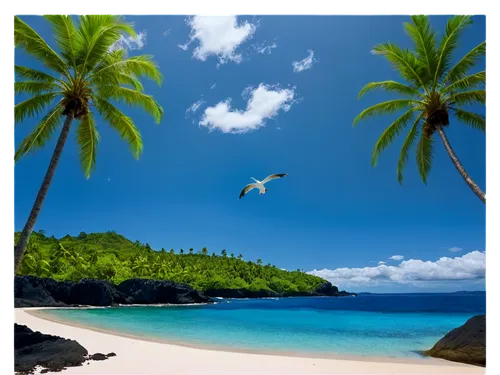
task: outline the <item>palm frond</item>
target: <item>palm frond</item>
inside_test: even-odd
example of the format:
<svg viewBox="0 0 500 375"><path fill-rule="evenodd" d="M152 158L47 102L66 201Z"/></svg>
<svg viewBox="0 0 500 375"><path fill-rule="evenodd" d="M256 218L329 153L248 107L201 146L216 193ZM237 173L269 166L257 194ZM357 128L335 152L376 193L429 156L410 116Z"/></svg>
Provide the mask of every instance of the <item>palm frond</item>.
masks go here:
<svg viewBox="0 0 500 375"><path fill-rule="evenodd" d="M401 149L397 167L398 182L402 185L403 179L403 172L405 167L408 160L409 151L419 134L419 124L425 112L422 112L417 118L411 128L405 140Z"/></svg>
<svg viewBox="0 0 500 375"><path fill-rule="evenodd" d="M111 99L124 102L130 106L137 106L141 107L153 117L158 124L160 122L163 115L163 108L155 101L153 97L130 88L117 86L102 86L100 90L99 94L103 99L107 100Z"/></svg>
<svg viewBox="0 0 500 375"><path fill-rule="evenodd" d="M131 152L137 160L142 152L143 146L141 135L139 131L134 124L131 118L127 117L119 110L105 99L98 97L94 97L93 100L97 110L106 122L120 134L121 138L125 140L129 145Z"/></svg>
<svg viewBox="0 0 500 375"><path fill-rule="evenodd" d="M374 82L369 83L363 87L358 95L358 99L367 93L376 89L382 89L389 92L396 92L404 95L413 96L423 96L420 92L412 87L406 85L395 81L389 80L390 81Z"/></svg>
<svg viewBox="0 0 500 375"><path fill-rule="evenodd" d="M81 74L85 74L93 69L98 62L102 60L102 58L108 54L111 47L120 38L123 33L133 36L136 35L132 25L125 22L120 16L108 15L91 15L87 16L80 16L80 25L78 32L82 41L82 47L78 59L81 65Z"/></svg>
<svg viewBox="0 0 500 375"><path fill-rule="evenodd" d="M15 154L15 163L24 155L29 152L34 151L44 146L47 141L48 141L61 120L64 108L59 102L53 109L49 111L39 124L20 144Z"/></svg>
<svg viewBox="0 0 500 375"><path fill-rule="evenodd" d="M427 93L427 89L423 81L424 68L410 50L402 50L400 47L393 43L384 43L376 46L373 50L374 54L384 55L392 65L403 77L405 79L413 84L418 88L423 88Z"/></svg>
<svg viewBox="0 0 500 375"><path fill-rule="evenodd" d="M92 113L90 111L80 122L77 131L77 142L79 146L81 167L84 172L86 178L89 178L91 173L95 167L96 160L97 146L100 138L95 123Z"/></svg>
<svg viewBox="0 0 500 375"><path fill-rule="evenodd" d="M412 108L398 118L388 127L385 130L377 141L374 147L372 154L372 165L376 167L378 157L381 152L388 146L389 146L398 134L404 129L407 124L412 118L416 109Z"/></svg>
<svg viewBox="0 0 500 375"><path fill-rule="evenodd" d="M23 81L19 82L14 82L15 90L15 95L19 95L25 93L36 95L45 92L49 93L55 91L53 90L62 89L55 83L46 82L40 81Z"/></svg>
<svg viewBox="0 0 500 375"><path fill-rule="evenodd" d="M131 57L124 60L118 53L118 51L113 51L108 59L103 59L102 63L96 66L89 79L100 81L106 80L110 76L123 73L128 74L132 74L138 78L145 77L154 81L159 85L161 85L163 78L158 67L154 61L152 55L143 55Z"/></svg>
<svg viewBox="0 0 500 375"><path fill-rule="evenodd" d="M437 63L436 40L436 34L431 28L428 16L421 15L411 16L413 23L405 23L405 29L407 33L411 38L415 46L415 51L418 58L425 67L426 73L426 77L424 81L426 84L434 75Z"/></svg>
<svg viewBox="0 0 500 375"><path fill-rule="evenodd" d="M474 66L479 58L485 56L486 48L486 42L483 42L474 48L470 51L459 61L449 70L446 76L443 80L443 84L447 84L448 82L452 83L461 78L465 76L468 72L470 68Z"/></svg>
<svg viewBox="0 0 500 375"><path fill-rule="evenodd" d="M446 101L448 103L452 105L469 105L477 103L481 104L485 104L486 94L485 90L476 90L472 91L460 92L450 96Z"/></svg>
<svg viewBox="0 0 500 375"><path fill-rule="evenodd" d="M34 116L38 114L55 99L57 95L62 94L59 92L52 92L34 96L16 105L15 106L15 124L22 122L26 117L30 117Z"/></svg>
<svg viewBox="0 0 500 375"><path fill-rule="evenodd" d="M484 132L485 130L485 116L480 115L472 112L460 109L456 109L455 108L454 113L458 120L476 129L480 130Z"/></svg>
<svg viewBox="0 0 500 375"><path fill-rule="evenodd" d="M67 65L71 66L76 71L77 67L76 60L77 53L80 49L80 38L78 38L77 30L71 16L59 15L46 15L45 18L51 23L54 33L55 39L61 51L61 55L65 60Z"/></svg>
<svg viewBox="0 0 500 375"><path fill-rule="evenodd" d="M454 16L449 19L446 26L446 30L438 48L438 60L434 77L434 88L435 88L439 79L443 77L444 73L448 70L453 51L456 49L461 32L473 22L470 16L458 16Z"/></svg>
<svg viewBox="0 0 500 375"><path fill-rule="evenodd" d="M442 93L446 93L451 92L455 90L465 90L475 88L478 86L485 86L486 75L485 70L462 78L455 81L448 86L441 90Z"/></svg>
<svg viewBox="0 0 500 375"><path fill-rule="evenodd" d="M361 112L353 121L353 127L360 121L365 118L372 116L384 114L390 114L394 113L399 110L403 110L411 107L418 108L415 106L420 104L419 101L408 99L397 99L379 103L370 107Z"/></svg>
<svg viewBox="0 0 500 375"><path fill-rule="evenodd" d="M45 64L48 67L68 77L67 67L62 58L45 42L41 36L37 33L28 25L19 18L20 17L15 16L14 29L15 46L23 48L29 53Z"/></svg>
<svg viewBox="0 0 500 375"><path fill-rule="evenodd" d="M16 65L14 66L15 74L16 79L24 79L52 83L50 82L60 81L54 77L49 74L42 72L38 70L26 67Z"/></svg>
<svg viewBox="0 0 500 375"><path fill-rule="evenodd" d="M418 169L422 180L426 185L428 175L432 165L433 147L433 137L428 137L423 133L422 133L419 141L416 148L416 158Z"/></svg>

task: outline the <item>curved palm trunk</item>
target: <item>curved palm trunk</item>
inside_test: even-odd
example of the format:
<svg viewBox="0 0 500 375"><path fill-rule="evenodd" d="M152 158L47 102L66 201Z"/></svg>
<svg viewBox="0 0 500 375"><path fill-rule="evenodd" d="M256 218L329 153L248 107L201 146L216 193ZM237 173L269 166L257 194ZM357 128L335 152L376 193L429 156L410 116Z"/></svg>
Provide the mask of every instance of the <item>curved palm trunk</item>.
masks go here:
<svg viewBox="0 0 500 375"><path fill-rule="evenodd" d="M467 184L479 199L485 204L485 194L480 188L472 179L468 174L460 162L454 151L451 146L443 129L442 126L438 126L437 130L446 149L450 158L458 171Z"/></svg>
<svg viewBox="0 0 500 375"><path fill-rule="evenodd" d="M32 210L14 249L14 271L16 276L19 269L21 261L23 256L30 236L34 228L38 216L52 180L70 129L73 118L72 116L68 115L65 120L64 124L46 173L33 206Z"/></svg>

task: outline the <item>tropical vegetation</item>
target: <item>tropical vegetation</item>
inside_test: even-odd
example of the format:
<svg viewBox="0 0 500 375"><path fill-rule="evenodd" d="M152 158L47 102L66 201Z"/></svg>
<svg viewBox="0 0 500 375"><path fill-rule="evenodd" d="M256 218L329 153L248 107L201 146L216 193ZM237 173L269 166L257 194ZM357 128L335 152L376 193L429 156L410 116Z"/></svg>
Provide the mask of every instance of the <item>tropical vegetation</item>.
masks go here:
<svg viewBox="0 0 500 375"><path fill-rule="evenodd" d="M270 264L262 265L260 258L255 262L243 260L243 255L227 254L226 250L210 253L206 247L198 250L190 249L187 253L183 248L177 251L164 249L153 250L149 244L142 244L137 241L133 242L112 231L104 233L81 233L75 237L67 235L62 238L48 237L43 231L33 232L29 240L25 255L21 263L18 274L52 278L59 281L78 281L84 278L95 278L107 280L115 284L131 278L148 278L186 283L199 290L226 288L232 289L245 288L253 291L270 290L280 293L285 292L312 292L326 280L305 273L300 270L288 271L280 269ZM21 234L15 233L16 241Z"/></svg>
<svg viewBox="0 0 500 375"><path fill-rule="evenodd" d="M130 56L116 44L124 35L136 36L132 24L125 22L120 16L104 15L79 16L77 23L71 16L51 15L45 17L52 27L57 52L32 28L16 16L14 22L14 33L15 47L23 50L44 65L44 70L15 65L15 94L25 98L14 107L16 125L31 117L38 119L43 116L37 126L20 144L15 154L15 162L25 155L46 145L63 123L51 160L30 214L15 247L15 273L19 267L56 169L73 122L77 120L76 137L79 150L81 167L87 179L95 167L99 137L96 122L97 118L118 132L122 139L127 142L134 157L138 158L143 148L141 135L132 119L115 106L114 102L142 108L159 123L163 115L162 107L149 95L145 94L140 79L146 77L161 85L162 77L152 57L148 55Z"/></svg>
<svg viewBox="0 0 500 375"><path fill-rule="evenodd" d="M450 118L480 131L485 131L485 116L470 111L469 105L477 104L484 105L486 97L485 88L486 71L471 72L479 59L484 57L486 48L485 42L480 43L454 63L454 55L463 31L472 24L472 18L468 16L454 16L449 19L442 37L438 39L437 33L432 29L427 16L412 16L411 21L403 25L413 44L413 50L404 49L393 43L385 43L378 45L373 49L373 53L384 56L405 82L404 83L390 80L370 83L364 86L360 92L359 97L373 90L380 89L400 95L402 97L373 105L360 113L355 119L353 125L371 116L392 114L401 111L401 115L387 127L375 144L372 155L372 165L376 165L380 153L391 144L398 135L410 124L410 129L402 146L397 167L397 177L401 184L403 180L403 171L408 159L410 149L416 142L416 161L421 179L426 183L432 165L434 149L434 136L437 131L449 156L456 168L467 184L481 201L485 203L485 194L468 174L455 153L445 133L445 127L450 126Z"/></svg>

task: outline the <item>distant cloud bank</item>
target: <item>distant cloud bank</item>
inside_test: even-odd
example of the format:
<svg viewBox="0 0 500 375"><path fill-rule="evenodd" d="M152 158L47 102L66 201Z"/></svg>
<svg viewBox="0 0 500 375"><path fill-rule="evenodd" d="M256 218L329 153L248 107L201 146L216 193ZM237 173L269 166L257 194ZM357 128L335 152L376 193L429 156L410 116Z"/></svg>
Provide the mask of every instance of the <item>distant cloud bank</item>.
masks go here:
<svg viewBox="0 0 500 375"><path fill-rule="evenodd" d="M345 268L314 270L307 273L321 277L337 285L344 287L373 286L391 283L402 284L427 285L431 284L436 281L456 281L477 280L484 279L486 266L485 252L476 250L459 257L452 258L448 257L442 257L435 261L426 261L415 259L406 260L395 266L388 266L382 263L375 267L353 268Z"/></svg>

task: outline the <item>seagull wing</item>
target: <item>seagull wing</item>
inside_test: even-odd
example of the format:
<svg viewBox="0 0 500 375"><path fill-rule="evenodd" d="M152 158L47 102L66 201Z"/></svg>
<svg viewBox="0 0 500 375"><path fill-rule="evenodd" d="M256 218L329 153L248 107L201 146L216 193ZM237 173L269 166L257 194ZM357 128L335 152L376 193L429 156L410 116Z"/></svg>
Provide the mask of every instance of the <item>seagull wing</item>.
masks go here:
<svg viewBox="0 0 500 375"><path fill-rule="evenodd" d="M281 178L287 176L287 174L285 173L281 174L273 174L265 178L262 182L263 185L271 180Z"/></svg>
<svg viewBox="0 0 500 375"><path fill-rule="evenodd" d="M245 187L241 192L239 198L240 199L247 193L251 190L257 187L256 184L251 183L246 186Z"/></svg>

